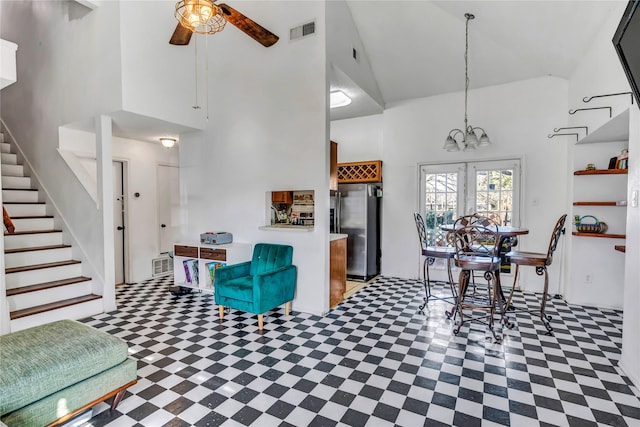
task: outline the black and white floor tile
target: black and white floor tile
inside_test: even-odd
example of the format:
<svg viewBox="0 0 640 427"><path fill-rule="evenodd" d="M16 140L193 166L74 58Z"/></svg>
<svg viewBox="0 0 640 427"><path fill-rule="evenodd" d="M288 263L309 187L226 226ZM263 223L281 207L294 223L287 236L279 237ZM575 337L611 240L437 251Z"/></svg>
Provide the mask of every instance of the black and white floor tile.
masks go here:
<svg viewBox="0 0 640 427"><path fill-rule="evenodd" d="M616 311L569 305L556 298L547 305L555 335L549 337L539 318L524 311L513 315L514 329L497 330L505 337L496 344L486 326L477 322L465 323L457 336L452 333L453 324L443 313L452 306L442 301L431 301L422 313L419 309L424 294L421 282L383 277L368 285L324 317L294 312L287 318L281 309L266 314L264 332L258 333L256 316L232 310L221 323L211 294L195 292L177 297L170 294L171 276L117 288L118 311L87 318L84 322L128 341L131 356L138 360L138 383L131 387L115 412L103 403L95 407L89 426L127 427L131 426L166 427L191 426L463 426L571 426L640 426L640 402L637 391L616 366L620 357L622 314ZM538 296L516 294L514 306L537 308ZM446 294L444 286L436 285L435 293Z"/></svg>

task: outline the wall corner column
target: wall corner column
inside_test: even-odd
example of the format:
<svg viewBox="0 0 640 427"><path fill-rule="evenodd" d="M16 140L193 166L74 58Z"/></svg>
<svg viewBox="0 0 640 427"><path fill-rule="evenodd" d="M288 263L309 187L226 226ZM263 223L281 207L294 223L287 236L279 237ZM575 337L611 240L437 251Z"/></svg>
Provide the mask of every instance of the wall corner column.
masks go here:
<svg viewBox="0 0 640 427"><path fill-rule="evenodd" d="M99 210L102 220L103 251L104 265L102 289L96 291L103 296L103 305L105 313L116 309L115 292L115 273L114 240L113 196L114 192L113 187L112 150L113 145L112 120L110 116L100 115L95 117L96 143L97 185Z"/></svg>

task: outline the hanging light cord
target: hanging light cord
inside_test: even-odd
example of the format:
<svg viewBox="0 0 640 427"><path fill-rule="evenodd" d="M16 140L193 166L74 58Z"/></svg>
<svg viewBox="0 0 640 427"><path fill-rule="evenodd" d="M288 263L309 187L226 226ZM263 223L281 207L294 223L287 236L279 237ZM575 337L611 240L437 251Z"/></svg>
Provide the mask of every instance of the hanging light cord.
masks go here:
<svg viewBox="0 0 640 427"><path fill-rule="evenodd" d="M198 56L198 42L197 44L198 37L196 36L194 40L195 52L194 58L195 62L194 64L195 76L195 105L192 106L193 109L200 109L200 106L198 104L198 64L197 60Z"/></svg>

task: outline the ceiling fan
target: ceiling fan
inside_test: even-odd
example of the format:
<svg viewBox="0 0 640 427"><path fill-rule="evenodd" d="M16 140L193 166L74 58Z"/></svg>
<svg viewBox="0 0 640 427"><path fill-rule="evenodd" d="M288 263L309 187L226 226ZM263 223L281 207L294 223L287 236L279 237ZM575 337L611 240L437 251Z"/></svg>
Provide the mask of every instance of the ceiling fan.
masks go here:
<svg viewBox="0 0 640 427"><path fill-rule="evenodd" d="M194 32L205 34L213 34L222 30L227 21L264 46L268 47L276 43L279 37L236 10L226 4L215 4L215 0L181 0L176 3L175 17L179 22L170 40L169 44L180 45L188 45Z"/></svg>

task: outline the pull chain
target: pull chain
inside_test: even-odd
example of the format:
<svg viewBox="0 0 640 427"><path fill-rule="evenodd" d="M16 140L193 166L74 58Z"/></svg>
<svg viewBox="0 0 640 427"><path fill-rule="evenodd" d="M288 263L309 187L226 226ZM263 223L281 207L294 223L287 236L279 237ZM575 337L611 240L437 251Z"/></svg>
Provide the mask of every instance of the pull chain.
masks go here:
<svg viewBox="0 0 640 427"><path fill-rule="evenodd" d="M208 37L205 36L205 61L206 83L206 95L205 93L206 101L206 116L207 122L209 119L209 65L208 42Z"/></svg>
<svg viewBox="0 0 640 427"><path fill-rule="evenodd" d="M198 45L197 41L198 39L197 35L194 39L195 53L194 58L195 56L195 68L194 66L195 74L195 104L191 107L196 110L201 108L198 104L198 60L197 62L198 56Z"/></svg>

